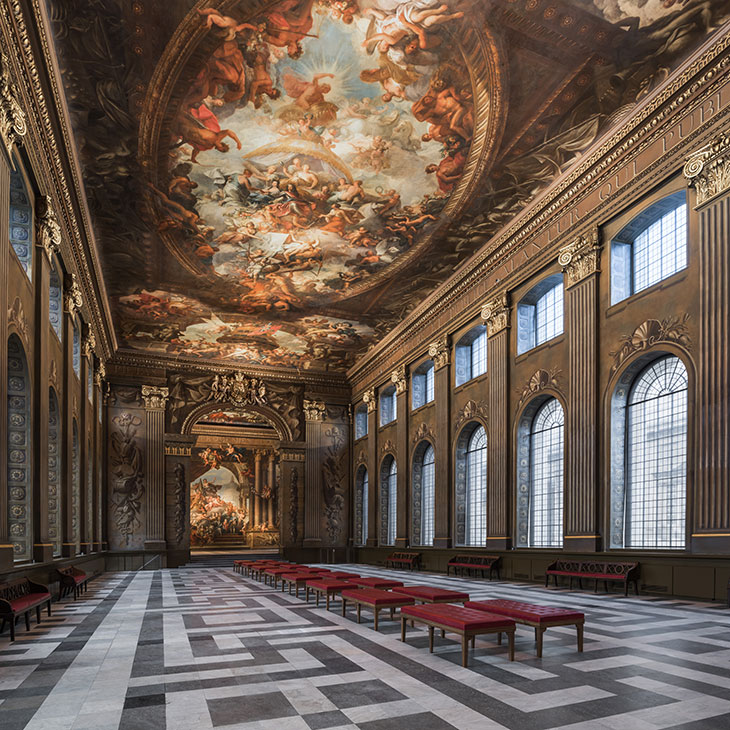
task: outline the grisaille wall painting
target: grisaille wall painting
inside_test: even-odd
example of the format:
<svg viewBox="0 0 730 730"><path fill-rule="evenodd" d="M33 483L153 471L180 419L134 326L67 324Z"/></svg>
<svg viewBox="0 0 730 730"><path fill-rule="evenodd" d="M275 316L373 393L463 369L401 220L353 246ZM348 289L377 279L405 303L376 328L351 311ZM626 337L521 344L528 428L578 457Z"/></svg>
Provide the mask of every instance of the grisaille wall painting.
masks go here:
<svg viewBox="0 0 730 730"><path fill-rule="evenodd" d="M120 342L123 348L176 356L311 369L342 369L398 321L586 149L612 123L653 90L695 44L727 18L730 3L693 0L229 0L185 2L48 0L59 62Z"/></svg>

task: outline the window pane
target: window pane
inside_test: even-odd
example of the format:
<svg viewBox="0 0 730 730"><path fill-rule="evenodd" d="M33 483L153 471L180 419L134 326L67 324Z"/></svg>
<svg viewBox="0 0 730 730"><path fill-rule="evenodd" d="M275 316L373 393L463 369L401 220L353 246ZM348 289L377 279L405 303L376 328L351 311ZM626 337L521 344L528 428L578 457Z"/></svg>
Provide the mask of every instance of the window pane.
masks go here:
<svg viewBox="0 0 730 730"><path fill-rule="evenodd" d="M466 469L466 544L472 546L482 546L486 544L486 456L487 442L486 433L483 427L479 426L471 437L467 448Z"/></svg>
<svg viewBox="0 0 730 730"><path fill-rule="evenodd" d="M531 436L531 445L530 546L535 547L561 547L563 540L563 456L564 416L562 407L556 399L551 399L540 408L533 421Z"/></svg>
<svg viewBox="0 0 730 730"><path fill-rule="evenodd" d="M656 362L641 375L634 385L627 409L628 490L626 503L627 547L638 548L684 548L685 543L687 441L687 374L683 363L677 357L667 357Z"/></svg>
<svg viewBox="0 0 730 730"><path fill-rule="evenodd" d="M551 339L562 333L563 329L563 288L562 284L558 284L543 295L537 302L535 306L536 328L536 344L538 345Z"/></svg>
<svg viewBox="0 0 730 730"><path fill-rule="evenodd" d="M473 342L471 348L471 378L474 378L485 373L487 368L487 339L486 332L482 332Z"/></svg>
<svg viewBox="0 0 730 730"><path fill-rule="evenodd" d="M686 225L686 204L682 204L664 215L637 236L634 242L634 264L633 268L634 280L634 292L638 292L672 275L687 266Z"/></svg>
<svg viewBox="0 0 730 730"><path fill-rule="evenodd" d="M62 343L62 284L59 275L54 267L50 272L49 295L49 319L54 332Z"/></svg>
<svg viewBox="0 0 730 730"><path fill-rule="evenodd" d="M23 177L19 172L11 172L10 179L9 238L12 246L26 274L31 278L33 237L33 230L32 209L29 197Z"/></svg>
<svg viewBox="0 0 730 730"><path fill-rule="evenodd" d="M435 492L435 458L433 446L429 446L426 450L423 456L422 467L422 521L421 544L426 545L432 545L434 537L434 514Z"/></svg>
<svg viewBox="0 0 730 730"><path fill-rule="evenodd" d="M412 409L414 410L425 404L425 375L421 373L415 373L412 378Z"/></svg>
<svg viewBox="0 0 730 730"><path fill-rule="evenodd" d="M427 369L425 376L425 397L424 402L427 403L434 401L434 367L432 366Z"/></svg>
<svg viewBox="0 0 730 730"><path fill-rule="evenodd" d="M365 545L367 541L368 531L368 473L366 469L364 472L361 489L362 509L362 531L360 539L361 544Z"/></svg>
<svg viewBox="0 0 730 730"><path fill-rule="evenodd" d="M367 435L368 431L368 418L367 409L362 407L356 410L355 423L355 438L358 439Z"/></svg>

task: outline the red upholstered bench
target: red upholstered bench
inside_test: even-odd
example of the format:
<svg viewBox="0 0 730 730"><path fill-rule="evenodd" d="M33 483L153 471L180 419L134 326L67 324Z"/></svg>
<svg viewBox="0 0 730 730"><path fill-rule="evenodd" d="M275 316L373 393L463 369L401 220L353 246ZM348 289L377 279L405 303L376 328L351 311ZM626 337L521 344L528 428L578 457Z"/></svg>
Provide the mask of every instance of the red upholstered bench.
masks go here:
<svg viewBox="0 0 730 730"><path fill-rule="evenodd" d="M272 568L267 568L263 570L263 579L265 584L272 585L276 589L278 586L279 576L283 574L292 572L292 566L279 566Z"/></svg>
<svg viewBox="0 0 730 730"><path fill-rule="evenodd" d="M56 571L59 581L60 586L59 593L59 600L69 593L73 593L74 601L82 592L86 592L90 577L82 570L73 566L69 566L62 568L57 568Z"/></svg>
<svg viewBox="0 0 730 730"><path fill-rule="evenodd" d="M296 590L296 597L299 598L299 588L304 586L308 580L313 580L322 579L323 576L306 572L293 572L280 575L282 586L281 590L284 591L287 586L290 594L292 593L292 586L295 586Z"/></svg>
<svg viewBox="0 0 730 730"><path fill-rule="evenodd" d="M569 577L570 581L569 585L572 589L573 578L578 578L579 587L582 591L582 578L594 579L594 592L597 592L598 582L603 581L606 592L608 592L608 582L620 582L624 584L624 596L628 595L629 583L634 583L635 595L638 595L639 562L613 562L569 560L556 560L546 568L545 579L545 586L548 586L549 576L553 575L555 587L558 585L558 576Z"/></svg>
<svg viewBox="0 0 730 730"><path fill-rule="evenodd" d="M499 581L500 577L499 567L501 560L500 556L482 555L456 555L449 560L447 564L447 577L452 569L455 575L464 574L470 575L472 571L481 573L483 579L485 571L489 571L489 579L492 580L492 573L495 572Z"/></svg>
<svg viewBox="0 0 730 730"><path fill-rule="evenodd" d="M320 595L324 595L326 599L326 610L329 610L330 601L333 596L341 592L345 589L354 588L352 584L346 581L329 579L328 577L323 578L317 577L308 579L305 583L306 597L308 603L310 591L314 592L316 596L316 605L319 606Z"/></svg>
<svg viewBox="0 0 730 730"><path fill-rule="evenodd" d="M500 599L480 601L466 601L465 607L471 608L509 617L518 623L534 627L537 646L537 658L542 657L543 641L543 634L547 628L558 626L575 625L577 632L577 645L579 653L583 651L584 614L575 610Z"/></svg>
<svg viewBox="0 0 730 730"><path fill-rule="evenodd" d="M385 589L404 586L402 582L385 578L358 578L350 580L352 583L360 587L366 588Z"/></svg>
<svg viewBox="0 0 730 730"><path fill-rule="evenodd" d="M465 592L449 590L430 586L405 586L392 588L392 592L407 595L415 599L416 603L426 603L430 604L439 603L453 603L467 601L469 600L469 594Z"/></svg>
<svg viewBox="0 0 730 730"><path fill-rule="evenodd" d="M393 621L395 608L411 605L415 602L413 598L388 591L372 588L356 588L352 587L342 591L341 595L342 603L342 615L345 617L347 602L355 603L357 612L357 622L361 623L361 607L365 606L374 612L374 629L378 631L379 613L384 608L390 610L390 617Z"/></svg>
<svg viewBox="0 0 730 730"><path fill-rule="evenodd" d="M249 575L255 579L260 580L264 571L268 569L281 566L278 561L260 561L249 565ZM292 566L293 569L296 566Z"/></svg>
<svg viewBox="0 0 730 730"><path fill-rule="evenodd" d="M37 623L40 623L41 606L46 605L49 617L51 613L51 595L47 587L24 578L18 578L0 585L0 617L2 621L0 632L4 631L6 621L9 621L11 641L15 641L15 625L17 617L23 613L25 619L26 629L30 631L30 622L29 615L31 610L35 607Z"/></svg>
<svg viewBox="0 0 730 730"><path fill-rule="evenodd" d="M420 569L421 558L421 554L417 552L396 552L387 556L385 565L387 569L388 567L399 568L403 568L407 567L411 570Z"/></svg>
<svg viewBox="0 0 730 730"><path fill-rule="evenodd" d="M473 609L447 604L408 606L401 609L401 640L405 642L407 621L422 623L428 626L429 640L429 651L433 653L433 640L434 628L440 628L443 636L445 632L453 632L461 636L462 644L462 663L465 668L468 663L468 646L470 639L473 647L476 636L489 633L498 633L498 643L501 643L501 633L507 633L508 639L509 660L514 661L514 643L515 621L507 617Z"/></svg>
<svg viewBox="0 0 730 730"><path fill-rule="evenodd" d="M352 581L352 579L357 579L361 577L359 574L347 572L340 572L336 571L328 573L328 577L335 579L345 580Z"/></svg>

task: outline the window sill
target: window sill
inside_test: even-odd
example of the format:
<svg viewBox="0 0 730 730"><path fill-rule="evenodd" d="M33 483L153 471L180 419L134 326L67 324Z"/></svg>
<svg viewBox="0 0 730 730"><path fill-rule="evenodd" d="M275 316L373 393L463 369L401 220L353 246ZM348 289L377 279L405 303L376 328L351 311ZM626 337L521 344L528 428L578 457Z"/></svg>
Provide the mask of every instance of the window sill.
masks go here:
<svg viewBox="0 0 730 730"><path fill-rule="evenodd" d="M369 434L365 434L362 436L358 437L353 440L353 444L355 444L365 439L367 439L368 435Z"/></svg>
<svg viewBox="0 0 730 730"><path fill-rule="evenodd" d="M537 352L548 349L555 346L562 345L565 339L565 333L563 332L553 338L515 356L515 364L519 363L527 359Z"/></svg>
<svg viewBox="0 0 730 730"><path fill-rule="evenodd" d="M411 414L415 414L428 408L435 405L435 399L434 399L418 407L411 410Z"/></svg>
<svg viewBox="0 0 730 730"><path fill-rule="evenodd" d="M653 285L636 293L631 294L625 298L614 304L609 306L606 312L606 318L610 317L622 311L629 305L641 299L646 296L656 293L672 286L684 280L688 274L688 266L673 275L660 281Z"/></svg>
<svg viewBox="0 0 730 730"><path fill-rule="evenodd" d="M378 433L379 433L397 424L397 419L394 419L394 420L387 423L388 424L380 425L378 428Z"/></svg>
<svg viewBox="0 0 730 730"><path fill-rule="evenodd" d="M467 388L469 386L487 379L489 372L488 369L486 372L471 379L459 385L454 385L454 389L453 392L458 392L463 389Z"/></svg>

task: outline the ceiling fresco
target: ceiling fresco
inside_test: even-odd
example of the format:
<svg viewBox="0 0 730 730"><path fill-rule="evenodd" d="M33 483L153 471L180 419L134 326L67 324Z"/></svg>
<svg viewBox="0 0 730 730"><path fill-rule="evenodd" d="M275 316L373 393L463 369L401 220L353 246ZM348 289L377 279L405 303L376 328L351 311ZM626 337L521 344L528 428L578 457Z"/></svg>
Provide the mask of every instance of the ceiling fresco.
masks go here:
<svg viewBox="0 0 730 730"><path fill-rule="evenodd" d="M678 0L212 0L203 1L47 0L52 31L120 346L142 352L231 363L340 371L394 325L589 146L606 127L645 96L730 13L730 1Z"/></svg>

